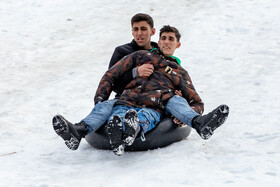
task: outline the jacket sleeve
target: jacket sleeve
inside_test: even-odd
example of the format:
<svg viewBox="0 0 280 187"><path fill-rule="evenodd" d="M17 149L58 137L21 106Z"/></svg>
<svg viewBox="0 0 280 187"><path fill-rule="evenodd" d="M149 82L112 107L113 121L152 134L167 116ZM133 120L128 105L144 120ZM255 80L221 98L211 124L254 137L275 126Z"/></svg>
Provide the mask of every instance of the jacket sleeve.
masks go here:
<svg viewBox="0 0 280 187"><path fill-rule="evenodd" d="M126 72L125 73L121 78L120 76L120 81L116 82L114 87L113 90L113 91L117 93L117 96L119 96L123 91L126 85L133 80L133 75L132 70ZM109 66L109 70L112 67L126 55L122 53L121 48L117 47L114 52L111 58Z"/></svg>
<svg viewBox="0 0 280 187"><path fill-rule="evenodd" d="M184 72L179 82L180 82L179 86L182 92L183 97L187 100L191 108L196 112L201 115L203 113L204 109L204 104L201 99L197 92L196 91L193 85L190 77L187 71L184 71Z"/></svg>
<svg viewBox="0 0 280 187"><path fill-rule="evenodd" d="M137 56L137 54L133 54L127 56L118 62L105 73L99 83L99 85L96 91L95 97L94 98L94 102L96 103L99 101L109 100L108 99L112 91L118 84L118 82L120 82L122 77L123 77L126 72L133 71L131 70L135 67Z"/></svg>

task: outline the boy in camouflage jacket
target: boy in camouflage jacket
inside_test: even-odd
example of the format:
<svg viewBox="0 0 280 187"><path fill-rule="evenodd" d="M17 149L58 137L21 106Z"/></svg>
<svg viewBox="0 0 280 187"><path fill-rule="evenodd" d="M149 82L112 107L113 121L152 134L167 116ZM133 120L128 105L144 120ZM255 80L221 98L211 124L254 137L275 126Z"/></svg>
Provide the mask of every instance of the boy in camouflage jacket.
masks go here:
<svg viewBox="0 0 280 187"><path fill-rule="evenodd" d="M228 114L228 108L225 104L220 106L208 114L203 116L198 115L203 113L203 104L192 83L187 71L176 63L176 58L172 57L175 50L180 47L180 34L176 28L168 26L164 26L160 31L160 38L158 44L160 48L152 51L139 51L127 56L120 61L107 71L101 80L95 95L95 103L102 102L108 99L115 85L126 72L131 70L136 67L145 64L149 64L153 65L154 69L153 73L149 76L145 77L138 77L132 80L126 87L116 103L111 116L106 127L108 132L111 146L115 155L123 155L125 146L131 146L139 132L145 133L153 128L159 123L166 108L167 107L174 107L178 108L177 112L171 114L181 121L188 125L193 127L203 139L208 139L216 128L223 124ZM185 103L183 104L179 103L175 106L168 106L167 101L175 96L175 90L181 90L183 98L182 102L187 101L188 108Z"/></svg>

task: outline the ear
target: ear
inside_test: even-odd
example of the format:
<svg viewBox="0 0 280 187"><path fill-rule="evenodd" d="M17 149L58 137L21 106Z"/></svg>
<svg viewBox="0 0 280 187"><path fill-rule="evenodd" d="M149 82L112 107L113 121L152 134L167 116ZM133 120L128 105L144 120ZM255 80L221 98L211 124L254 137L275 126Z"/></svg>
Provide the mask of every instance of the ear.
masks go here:
<svg viewBox="0 0 280 187"><path fill-rule="evenodd" d="M179 41L176 47L177 48L178 48L182 45L181 44Z"/></svg>
<svg viewBox="0 0 280 187"><path fill-rule="evenodd" d="M153 27L151 34L152 37L156 32L156 29L154 28Z"/></svg>

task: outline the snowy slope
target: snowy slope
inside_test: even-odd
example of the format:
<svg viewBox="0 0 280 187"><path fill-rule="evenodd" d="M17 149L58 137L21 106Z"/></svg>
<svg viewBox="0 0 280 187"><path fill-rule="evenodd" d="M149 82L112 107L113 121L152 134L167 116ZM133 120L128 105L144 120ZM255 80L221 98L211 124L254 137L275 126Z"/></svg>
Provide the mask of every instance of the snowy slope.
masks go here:
<svg viewBox="0 0 280 187"><path fill-rule="evenodd" d="M100 1L80 0L50 0L46 1L24 0L0 0L0 167L0 186L109 186L228 186L280 186L280 130L279 126L280 112L279 86L280 54L280 1L270 0L212 0L208 1L198 0L179 0L175 1L161 0L146 1L104 0ZM181 58L183 67L187 69L197 90L205 103L205 114L221 103L229 104L230 114L224 126L217 130L210 140L204 141L193 131L188 139L164 148L145 152L129 152L120 157L115 156L112 152L94 149L88 145L86 141L82 141L79 151L69 151L61 139L53 132L51 118L58 113L63 115L72 122L78 122L88 114L93 106L93 97L100 78L107 69L111 55L115 47L131 41L130 18L138 12L148 13L154 18L157 31L165 24L176 26L182 33L182 45L175 55ZM152 40L158 41L158 31Z"/></svg>

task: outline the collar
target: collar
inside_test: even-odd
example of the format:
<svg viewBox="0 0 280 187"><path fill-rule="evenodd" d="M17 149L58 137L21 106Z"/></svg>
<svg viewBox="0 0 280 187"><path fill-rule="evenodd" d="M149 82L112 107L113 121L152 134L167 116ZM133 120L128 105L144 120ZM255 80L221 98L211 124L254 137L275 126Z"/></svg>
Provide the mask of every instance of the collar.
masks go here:
<svg viewBox="0 0 280 187"><path fill-rule="evenodd" d="M154 52L158 54L163 58L169 60L171 60L175 62L180 66L181 66L181 61L178 57L170 55L168 56L164 56L164 55L160 50L159 48L154 48L149 51Z"/></svg>
<svg viewBox="0 0 280 187"><path fill-rule="evenodd" d="M181 61L178 57L170 55L171 56L167 56L173 58L174 60L175 58L175 60L179 65L180 67L181 65Z"/></svg>

